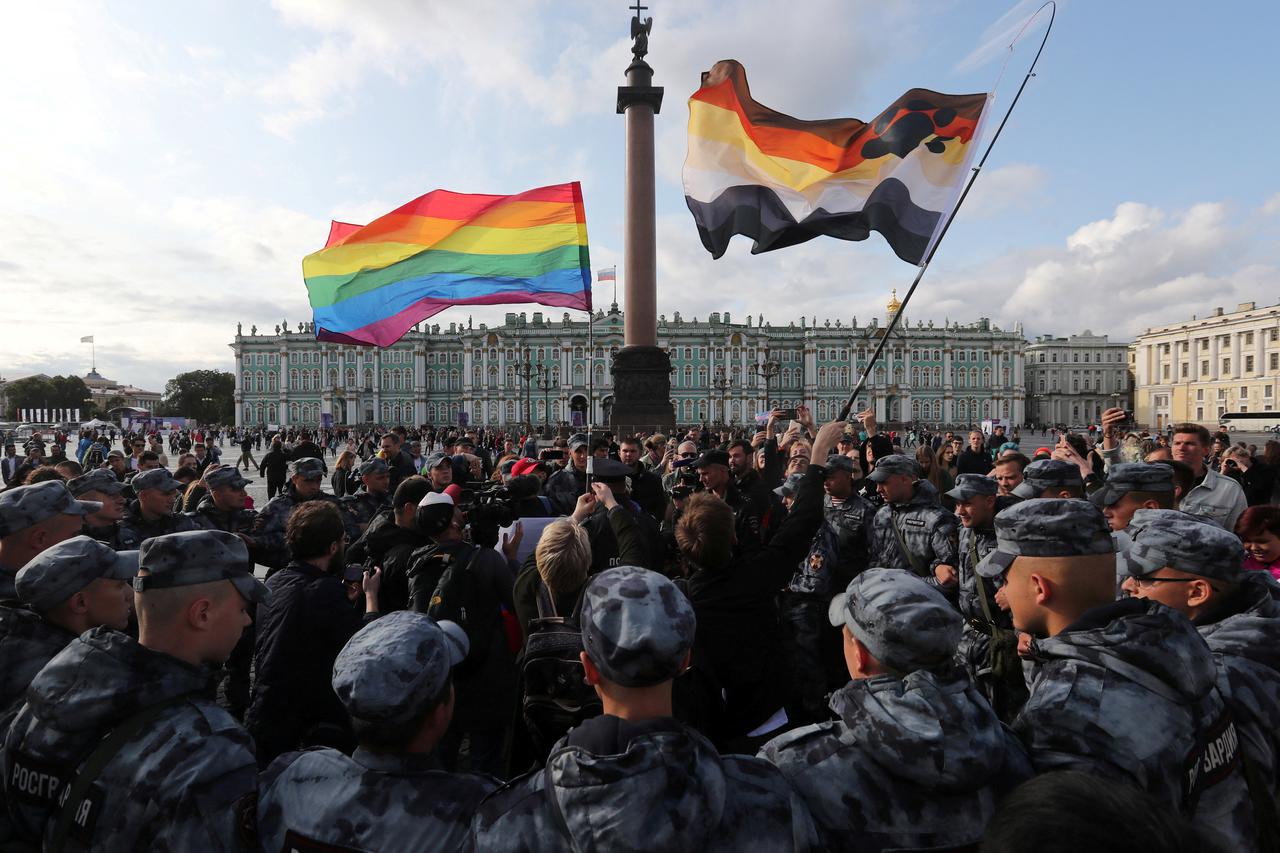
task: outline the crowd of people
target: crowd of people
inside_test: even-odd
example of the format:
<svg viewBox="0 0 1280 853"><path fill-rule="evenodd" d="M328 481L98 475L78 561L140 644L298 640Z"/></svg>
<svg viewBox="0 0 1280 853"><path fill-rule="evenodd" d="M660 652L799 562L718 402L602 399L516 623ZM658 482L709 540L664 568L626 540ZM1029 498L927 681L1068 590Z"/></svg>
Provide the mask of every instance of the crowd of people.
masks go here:
<svg viewBox="0 0 1280 853"><path fill-rule="evenodd" d="M1188 423L1155 437L1130 430L1123 410L1107 410L1096 434L1061 433L1055 444L1024 455L1016 432L882 431L871 412L821 426L803 409L772 412L759 430L690 428L674 435L583 433L548 439L480 428L177 431L170 434L93 435L6 449L0 502L0 680L0 848L24 850L991 850L1279 851L1280 585L1279 443L1258 451ZM245 474L266 479L268 502L252 507Z"/></svg>

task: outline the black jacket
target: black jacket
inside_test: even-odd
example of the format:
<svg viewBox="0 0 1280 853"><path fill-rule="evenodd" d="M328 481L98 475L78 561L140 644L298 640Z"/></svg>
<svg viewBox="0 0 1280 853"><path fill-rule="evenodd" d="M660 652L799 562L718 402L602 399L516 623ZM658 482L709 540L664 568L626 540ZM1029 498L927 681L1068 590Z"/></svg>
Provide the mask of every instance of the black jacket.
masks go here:
<svg viewBox="0 0 1280 853"><path fill-rule="evenodd" d="M274 482L283 482L287 475L289 459L283 449L274 447L261 457L259 464L259 475L265 475L268 480Z"/></svg>
<svg viewBox="0 0 1280 853"><path fill-rule="evenodd" d="M408 572L412 551L431 543L430 538L416 529L407 529L396 524L392 515L387 511L376 516L360 539L347 550L348 562L361 563L369 562L382 568L382 582L379 593L380 612L385 613L409 608L409 583Z"/></svg>
<svg viewBox="0 0 1280 853"><path fill-rule="evenodd" d="M957 475L966 473L986 476L992 471L992 457L985 451L973 451L970 447L966 447L957 457L956 470Z"/></svg>
<svg viewBox="0 0 1280 853"><path fill-rule="evenodd" d="M334 732L350 734L349 719L331 684L333 666L337 655L354 633L379 614L360 615L348 599L341 580L310 565L294 561L266 581L272 596L257 607L255 654L255 676L252 699L243 722L257 743L259 764L264 765L278 755L322 738L331 742Z"/></svg>
<svg viewBox="0 0 1280 853"><path fill-rule="evenodd" d="M725 691L728 718L726 735L738 737L758 727L787 702L789 688L788 675L782 649L776 600L778 592L786 586L796 565L805 557L814 536L823 521L824 466L811 464L797 491L795 504L766 547L717 569L698 568L683 583L697 616L697 640L706 650L713 669Z"/></svg>

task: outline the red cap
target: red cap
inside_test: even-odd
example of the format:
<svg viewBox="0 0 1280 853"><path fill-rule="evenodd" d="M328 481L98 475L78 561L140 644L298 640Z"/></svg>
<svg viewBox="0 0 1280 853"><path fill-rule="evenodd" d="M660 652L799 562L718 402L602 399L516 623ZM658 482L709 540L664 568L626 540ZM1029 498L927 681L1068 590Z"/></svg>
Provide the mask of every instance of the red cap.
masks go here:
<svg viewBox="0 0 1280 853"><path fill-rule="evenodd" d="M519 476L527 474L537 468L538 464L537 460L529 458L522 458L515 462L511 469L511 476Z"/></svg>
<svg viewBox="0 0 1280 853"><path fill-rule="evenodd" d="M460 502L463 495L463 488L458 484L454 483L449 485L444 489L444 493L449 495L455 502L455 503Z"/></svg>

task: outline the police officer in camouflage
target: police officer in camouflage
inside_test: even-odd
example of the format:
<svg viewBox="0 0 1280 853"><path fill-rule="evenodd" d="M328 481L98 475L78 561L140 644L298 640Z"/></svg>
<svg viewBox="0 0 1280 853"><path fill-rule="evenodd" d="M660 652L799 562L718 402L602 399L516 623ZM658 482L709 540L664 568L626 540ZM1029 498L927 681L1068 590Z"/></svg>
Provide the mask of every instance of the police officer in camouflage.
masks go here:
<svg viewBox="0 0 1280 853"><path fill-rule="evenodd" d="M1243 570L1244 551L1239 539L1206 519L1170 510L1139 509L1133 516L1133 527L1138 531L1126 557L1131 576L1123 584L1130 595L1159 602L1189 617L1215 655L1218 687L1232 711L1241 740L1247 780L1260 831L1267 829L1275 840L1280 827L1274 818L1280 745L1275 721L1280 720L1280 586L1267 572Z"/></svg>
<svg viewBox="0 0 1280 853"><path fill-rule="evenodd" d="M105 469L95 469L68 482L67 486L77 499L102 503L102 508L97 512L85 517L81 532L107 544L116 550L136 550L141 542L122 526L126 503L124 492L127 486L110 471Z"/></svg>
<svg viewBox="0 0 1280 853"><path fill-rule="evenodd" d="M347 710L360 745L351 756L326 748L288 753L277 758L261 775L257 811L257 832L261 849L436 850L456 850L467 838L470 822L480 801L499 785L492 777L440 771L432 753L453 717L454 699L451 670L467 655L467 634L453 622L436 623L424 614L400 610L368 625L354 635L339 654L333 668L332 687Z"/></svg>
<svg viewBox="0 0 1280 853"><path fill-rule="evenodd" d="M998 512L1017 502L1018 498L998 494L999 485L994 478L977 474L959 474L954 489L946 493L955 503L955 513L961 524L959 544L959 609L966 622L957 652L958 660L986 696L1002 720L1010 723L1027 697L1027 688L1017 650L1017 640L1009 613L997 606L995 595L1000 581L985 579L975 572L976 565L996 546L994 519Z"/></svg>
<svg viewBox="0 0 1280 853"><path fill-rule="evenodd" d="M1117 583L1121 584L1129 575L1127 554L1133 541L1128 527L1136 512L1143 509L1175 509L1176 501L1173 469L1168 465L1156 463L1115 463L1109 467L1105 484L1089 496L1090 500L1103 511L1110 527L1117 552Z"/></svg>
<svg viewBox="0 0 1280 853"><path fill-rule="evenodd" d="M986 700L953 660L964 620L938 590L907 571L872 567L859 575L830 603L830 624L842 627L844 656L852 682L832 695L830 705L838 719L790 731L767 743L760 754L778 766L807 803L819 831L823 849L837 851L878 851L886 849L957 848L979 842L1002 794L1031 776L1031 767L1020 743L1006 730Z"/></svg>
<svg viewBox="0 0 1280 853"><path fill-rule="evenodd" d="M249 548L251 558L257 543L250 536L258 516L257 511L246 508L246 487L251 481L243 477L235 467L223 466L205 474L203 481L209 493L201 499L196 509L186 514L196 529L207 530L220 530L240 536Z"/></svg>
<svg viewBox="0 0 1280 853"><path fill-rule="evenodd" d="M1085 497L1085 485L1077 465L1062 460L1052 459L1042 459L1031 463L1023 471L1023 482L1013 489L1013 496L1023 499L1050 498L1074 498L1081 499Z"/></svg>
<svg viewBox="0 0 1280 853"><path fill-rule="evenodd" d="M696 627L693 608L681 592L664 576L633 566L620 566L595 575L585 591L581 614L585 677L603 701L604 713L573 729L553 748L545 768L517 778L484 800L473 822L471 840L478 849L498 851L620 850L805 850L815 846L814 827L805 807L776 768L761 759L720 755L703 735L672 719L672 680L688 666Z"/></svg>
<svg viewBox="0 0 1280 853"><path fill-rule="evenodd" d="M831 598L868 566L871 531L876 508L856 492L853 458L834 453L826 459L823 504L824 525L819 528L809 552L800 564L779 600L779 614L793 672L793 698L788 709L789 716L795 723L827 720L826 694L843 681L843 663L834 652L839 644L826 615Z"/></svg>
<svg viewBox="0 0 1280 853"><path fill-rule="evenodd" d="M7 796L18 837L62 850L234 850L244 848L234 805L257 786L252 741L234 719L206 698L213 685L213 669L227 658L249 620L246 604L265 595L265 586L243 570L248 557L243 542L232 534L193 530L146 540L139 556L139 575L133 580L139 621L139 639L101 626L85 633L52 659L34 680L6 740L2 762Z"/></svg>
<svg viewBox="0 0 1280 853"><path fill-rule="evenodd" d="M392 469L384 459L374 457L360 464L358 471L363 488L356 493L340 499L340 505L350 531L350 541L354 542L363 534L377 515L391 509L391 497L389 490Z"/></svg>
<svg viewBox="0 0 1280 853"><path fill-rule="evenodd" d="M183 485L164 468L156 468L136 474L130 481L136 496L127 506L121 526L121 537L123 541L140 543L146 539L165 534L196 529L195 523L185 515L174 512L175 498Z"/></svg>
<svg viewBox="0 0 1280 853"><path fill-rule="evenodd" d="M251 533L259 548L258 562L268 566L273 572L283 568L291 561L285 538L286 525L290 514L297 505L312 500L324 500L340 506L339 499L322 491L321 486L325 472L323 460L309 457L290 461L289 470L290 478L283 490L268 502L259 515Z"/></svg>
<svg viewBox="0 0 1280 853"><path fill-rule="evenodd" d="M914 459L901 454L892 454L879 459L868 479L873 483L884 502L875 515L872 532L871 561L876 566L909 570L940 590L952 601L957 596L958 528L955 516L943 508L936 488L927 480L921 479L921 469Z"/></svg>
<svg viewBox="0 0 1280 853"><path fill-rule="evenodd" d="M8 489L0 493L0 602L16 600L16 574L30 560L45 549L74 536L80 531L84 518L100 510L101 502L76 500L63 482L55 480Z"/></svg>
<svg viewBox="0 0 1280 853"><path fill-rule="evenodd" d="M1239 759L1239 741L1233 718L1215 684L1217 675L1213 654L1188 619L1160 604L1132 598L1115 601L1114 547L1105 518L1091 502L1073 499L1031 499L996 515L997 546L976 568L985 578L1005 577L1004 593L1016 628L1037 638L1032 650L1040 666L1028 700L1014 725L1039 773L1069 768L1125 780L1188 815L1227 850L1254 850L1254 819Z"/></svg>

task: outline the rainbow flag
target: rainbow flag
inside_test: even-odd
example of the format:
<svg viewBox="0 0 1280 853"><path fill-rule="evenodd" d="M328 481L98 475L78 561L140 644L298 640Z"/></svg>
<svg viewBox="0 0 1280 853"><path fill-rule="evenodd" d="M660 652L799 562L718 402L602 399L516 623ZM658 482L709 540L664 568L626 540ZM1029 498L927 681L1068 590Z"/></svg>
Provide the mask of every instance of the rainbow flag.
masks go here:
<svg viewBox="0 0 1280 853"><path fill-rule="evenodd" d="M879 231L901 259L918 264L929 255L949 211L954 207L969 167L988 98L987 94L949 95L912 88L869 123L851 118L805 121L775 111L752 100L742 64L725 59L702 76L702 87L689 98L688 152L682 175L686 200L706 249L716 258L722 257L733 235L742 234L754 240L753 253L771 251L822 236L864 241L872 230Z"/></svg>
<svg viewBox="0 0 1280 853"><path fill-rule="evenodd" d="M415 324L451 306L527 302L585 310L591 310L589 254L583 201L579 182L533 189L516 195L461 194L437 189L363 226L333 221L326 247L303 259L303 272L319 340L386 347L396 342Z"/></svg>

